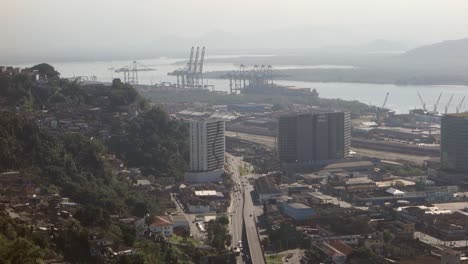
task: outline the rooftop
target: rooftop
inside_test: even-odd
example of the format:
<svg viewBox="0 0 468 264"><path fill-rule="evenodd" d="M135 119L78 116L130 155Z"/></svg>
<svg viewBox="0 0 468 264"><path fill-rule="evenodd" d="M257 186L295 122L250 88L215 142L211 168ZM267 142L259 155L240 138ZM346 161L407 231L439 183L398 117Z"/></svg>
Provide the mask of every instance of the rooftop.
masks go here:
<svg viewBox="0 0 468 264"><path fill-rule="evenodd" d="M165 226L171 225L173 224L173 220L170 217L166 216L154 216L151 222L150 226L154 227Z"/></svg>
<svg viewBox="0 0 468 264"><path fill-rule="evenodd" d="M326 201L333 200L333 197L332 197L328 195L326 195L320 192L310 192L306 193L309 194L309 195L314 197L318 199Z"/></svg>
<svg viewBox="0 0 468 264"><path fill-rule="evenodd" d="M185 215L172 215L172 218L174 222L178 222L185 221L183 222L187 221L188 223L188 221Z"/></svg>
<svg viewBox="0 0 468 264"><path fill-rule="evenodd" d="M402 179L393 179L395 180L381 181L376 182L376 184L377 186L382 188L385 187L390 187L398 185L407 186L413 186L417 184L413 181L410 181Z"/></svg>
<svg viewBox="0 0 468 264"><path fill-rule="evenodd" d="M462 113L453 113L445 114L445 116L452 117L457 117L464 118L468 117L468 112L464 112Z"/></svg>
<svg viewBox="0 0 468 264"><path fill-rule="evenodd" d="M395 196L398 195L403 195L406 193L399 190L392 187L393 188L388 188L390 189L386 190L386 192L391 194Z"/></svg>
<svg viewBox="0 0 468 264"><path fill-rule="evenodd" d="M137 181L136 185L139 186L146 186L151 185L151 182L150 181L145 179L140 179L142 180L137 180Z"/></svg>
<svg viewBox="0 0 468 264"><path fill-rule="evenodd" d="M195 191L195 195L200 196L214 196L216 195L216 191L214 190L203 190L199 191Z"/></svg>
<svg viewBox="0 0 468 264"><path fill-rule="evenodd" d="M295 209L310 209L311 207L306 205L302 203L289 203L291 204L287 204L291 207Z"/></svg>
<svg viewBox="0 0 468 264"><path fill-rule="evenodd" d="M373 181L367 177L358 177L354 178L350 178L346 180L346 185L363 184L373 183Z"/></svg>
<svg viewBox="0 0 468 264"><path fill-rule="evenodd" d="M334 163L329 165L324 168L324 170L339 169L345 168L362 167L373 166L373 163L369 161L355 161L351 162L346 162Z"/></svg>
<svg viewBox="0 0 468 264"><path fill-rule="evenodd" d="M259 179L255 182L256 191L260 194L282 193L278 187L269 177L265 176L264 177L257 178Z"/></svg>

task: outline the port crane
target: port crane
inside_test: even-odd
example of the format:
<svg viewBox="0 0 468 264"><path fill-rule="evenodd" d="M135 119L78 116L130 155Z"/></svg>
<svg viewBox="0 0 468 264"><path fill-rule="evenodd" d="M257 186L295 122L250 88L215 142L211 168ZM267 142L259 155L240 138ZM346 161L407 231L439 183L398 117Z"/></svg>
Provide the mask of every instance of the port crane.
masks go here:
<svg viewBox="0 0 468 264"><path fill-rule="evenodd" d="M417 93L419 98L422 106L422 109L425 111L427 111L426 106L426 104L423 99L420 93L418 91Z"/></svg>
<svg viewBox="0 0 468 264"><path fill-rule="evenodd" d="M384 110L388 100L389 94L389 92L387 92L383 103L381 107L377 109L377 124L380 125L381 121L381 117L383 110Z"/></svg>
<svg viewBox="0 0 468 264"><path fill-rule="evenodd" d="M453 99L454 95L455 94L452 94L449 100L445 106L445 114L449 113L448 112L448 110Z"/></svg>
<svg viewBox="0 0 468 264"><path fill-rule="evenodd" d="M436 113L437 113L437 109L441 99L443 92L441 92L435 104L434 103L433 112Z"/></svg>
<svg viewBox="0 0 468 264"><path fill-rule="evenodd" d="M178 69L172 72L169 72L168 75L177 77L177 87L186 88L204 88L203 79L203 68L205 53L205 47L199 48L201 47L196 47L196 49L192 46L187 66L183 69Z"/></svg>
<svg viewBox="0 0 468 264"><path fill-rule="evenodd" d="M114 72L119 73L123 73L124 75L124 83L134 84L138 84L139 83L138 76L138 72L143 71L154 71L155 69L150 68L134 60L131 66L126 66L119 68L109 68L109 70L114 70Z"/></svg>
<svg viewBox="0 0 468 264"><path fill-rule="evenodd" d="M456 109L456 113L459 113L464 102L465 98L465 95L457 106Z"/></svg>

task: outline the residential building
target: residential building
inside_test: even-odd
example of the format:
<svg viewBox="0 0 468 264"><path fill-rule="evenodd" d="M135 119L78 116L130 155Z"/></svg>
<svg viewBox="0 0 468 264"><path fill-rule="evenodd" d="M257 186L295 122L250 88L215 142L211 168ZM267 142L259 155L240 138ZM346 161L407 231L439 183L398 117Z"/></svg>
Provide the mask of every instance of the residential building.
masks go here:
<svg viewBox="0 0 468 264"><path fill-rule="evenodd" d="M314 255L319 256L328 263L341 264L346 263L347 255L348 255L352 252L352 248L341 242L329 241L331 242L325 242L313 243L311 247L312 247L312 251ZM344 244L345 246L340 245L338 250L338 243Z"/></svg>
<svg viewBox="0 0 468 264"><path fill-rule="evenodd" d="M441 167L445 170L461 172L468 172L468 113L460 113L458 114L447 114L442 117L441 128Z"/></svg>
<svg viewBox="0 0 468 264"><path fill-rule="evenodd" d="M225 138L224 134L225 130L225 122L217 119L202 119L198 120L193 120L189 121L190 125L190 171L185 175L185 179L190 182L208 182L219 181L221 176L224 171L225 153Z"/></svg>
<svg viewBox="0 0 468 264"><path fill-rule="evenodd" d="M174 221L171 216L153 216L152 218L148 215L143 218L135 222L135 226L136 228L137 234L141 235L150 234L161 234L165 236L169 236L173 235Z"/></svg>
<svg viewBox="0 0 468 264"><path fill-rule="evenodd" d="M281 163L289 164L319 164L325 161L344 159L349 155L351 134L350 127L350 114L347 112L313 112L311 113L291 114L280 117L278 121L278 152Z"/></svg>

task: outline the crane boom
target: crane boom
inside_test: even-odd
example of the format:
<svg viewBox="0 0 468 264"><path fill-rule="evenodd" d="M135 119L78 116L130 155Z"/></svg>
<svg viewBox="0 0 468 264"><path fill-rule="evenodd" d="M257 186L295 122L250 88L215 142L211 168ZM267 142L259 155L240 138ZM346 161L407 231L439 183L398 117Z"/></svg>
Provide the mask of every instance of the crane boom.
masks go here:
<svg viewBox="0 0 468 264"><path fill-rule="evenodd" d="M203 46L202 51L200 59L199 67L198 72L201 74L203 71L204 58L205 54L205 46L204 48Z"/></svg>
<svg viewBox="0 0 468 264"><path fill-rule="evenodd" d="M200 59L199 68L197 73L195 73L196 75L197 81L197 85L202 88L203 88L203 81L204 83L203 76L203 69L204 61L205 51L205 47L203 47ZM199 83L200 81L201 79L201 84Z"/></svg>
<svg viewBox="0 0 468 264"><path fill-rule="evenodd" d="M437 109L441 98L443 92L441 92L435 104L434 103L433 112L437 113Z"/></svg>
<svg viewBox="0 0 468 264"><path fill-rule="evenodd" d="M383 103L381 108L377 108L377 114L376 116L377 124L379 124L380 126L381 120L382 113L387 103L388 98L389 96L389 92L387 92Z"/></svg>
<svg viewBox="0 0 468 264"><path fill-rule="evenodd" d="M381 108L384 109L387 103L388 98L389 96L389 92L387 92L384 102Z"/></svg>
<svg viewBox="0 0 468 264"><path fill-rule="evenodd" d="M419 98L422 105L423 110L427 111L426 110L426 104L422 98L422 97L418 91L417 93Z"/></svg>
<svg viewBox="0 0 468 264"><path fill-rule="evenodd" d="M465 99L465 95L457 106L456 109L456 113L460 113L458 112L460 111L462 106Z"/></svg>
<svg viewBox="0 0 468 264"><path fill-rule="evenodd" d="M191 71L192 67L193 58L194 52L194 47L191 48L191 49L189 61L187 65L188 72L189 71Z"/></svg>
<svg viewBox="0 0 468 264"><path fill-rule="evenodd" d="M195 60L193 66L194 66L192 70L192 73L196 73L197 71L198 64L199 54L199 47L197 47L196 50Z"/></svg>
<svg viewBox="0 0 468 264"><path fill-rule="evenodd" d="M448 108L449 109L451 103L454 96L454 94L452 94L450 98L445 107L445 114L449 113L448 112Z"/></svg>

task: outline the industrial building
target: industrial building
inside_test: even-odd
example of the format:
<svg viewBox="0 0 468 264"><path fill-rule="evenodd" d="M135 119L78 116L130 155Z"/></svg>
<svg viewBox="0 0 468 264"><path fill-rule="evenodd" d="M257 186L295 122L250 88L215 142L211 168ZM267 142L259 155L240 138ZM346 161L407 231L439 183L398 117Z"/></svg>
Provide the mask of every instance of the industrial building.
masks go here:
<svg viewBox="0 0 468 264"><path fill-rule="evenodd" d="M254 185L255 190L259 198L259 201L263 203L265 202L269 202L271 200L275 200L282 196L282 193L276 183L274 183L270 176L264 176L257 179Z"/></svg>
<svg viewBox="0 0 468 264"><path fill-rule="evenodd" d="M286 203L282 205L283 211L283 213L297 221L307 220L315 214L315 210L312 208L302 203Z"/></svg>
<svg viewBox="0 0 468 264"><path fill-rule="evenodd" d="M325 161L336 160L342 159L347 157L350 151L351 127L349 112L313 112L309 113L291 114L280 117L278 121L278 150L279 158L282 163L309 164L319 164Z"/></svg>
<svg viewBox="0 0 468 264"><path fill-rule="evenodd" d="M468 113L460 113L456 114L447 114L442 117L441 130L441 165L442 169L451 171L462 172L468 172Z"/></svg>
<svg viewBox="0 0 468 264"><path fill-rule="evenodd" d="M222 174L224 171L225 135L225 123L223 120L213 119L203 119L199 120L190 120L190 172L186 173L185 179L190 182L208 182L219 181Z"/></svg>

